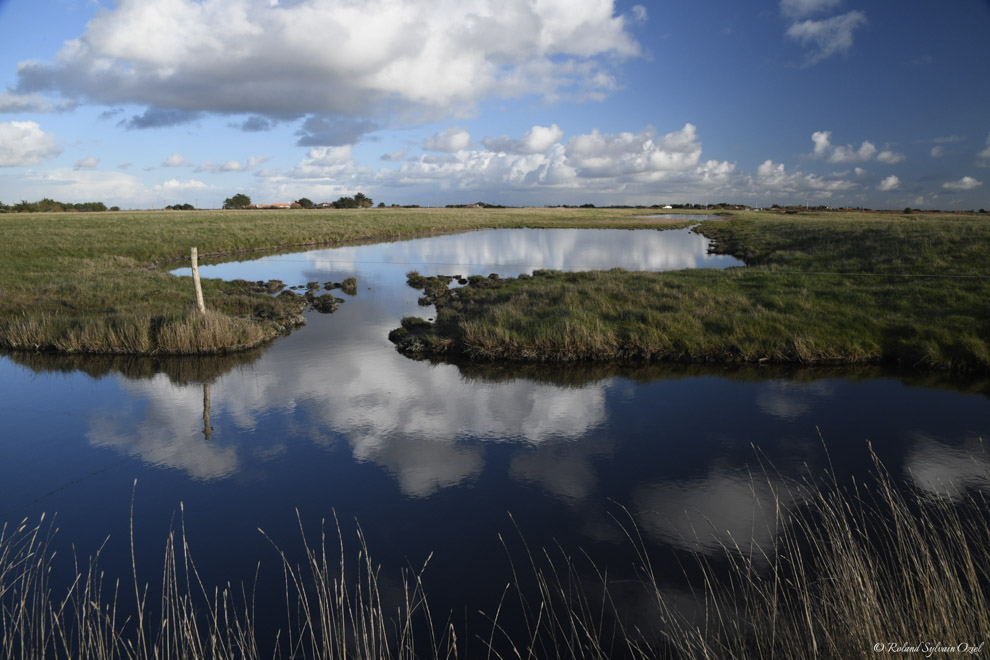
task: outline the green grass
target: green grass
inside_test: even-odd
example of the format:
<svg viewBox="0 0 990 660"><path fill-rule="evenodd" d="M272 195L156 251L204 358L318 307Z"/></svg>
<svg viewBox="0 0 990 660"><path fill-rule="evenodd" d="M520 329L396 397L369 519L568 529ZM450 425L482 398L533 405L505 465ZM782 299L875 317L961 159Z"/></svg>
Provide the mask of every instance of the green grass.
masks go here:
<svg viewBox="0 0 990 660"><path fill-rule="evenodd" d="M356 241L384 240L418 235L495 227L658 227L661 221L630 218L638 212L565 209L371 209L346 211L234 211L0 214L0 348L106 354L200 354L236 351L264 343L300 323L304 301L266 296L238 283L204 280L204 294L211 313L205 320L189 312L195 305L191 279L171 276L163 270L188 263L189 247L197 247L201 258L221 259L247 250L283 250Z"/></svg>
<svg viewBox="0 0 990 660"><path fill-rule="evenodd" d="M552 362L635 360L825 364L854 363L893 363L935 369L990 371L990 218L970 216L894 216L837 214L798 216L747 213L703 224L699 230L716 241L719 250L745 259L748 268L650 273L620 271L573 273L539 271L532 277L476 282L437 299L436 324L400 341L400 350L433 357Z"/></svg>

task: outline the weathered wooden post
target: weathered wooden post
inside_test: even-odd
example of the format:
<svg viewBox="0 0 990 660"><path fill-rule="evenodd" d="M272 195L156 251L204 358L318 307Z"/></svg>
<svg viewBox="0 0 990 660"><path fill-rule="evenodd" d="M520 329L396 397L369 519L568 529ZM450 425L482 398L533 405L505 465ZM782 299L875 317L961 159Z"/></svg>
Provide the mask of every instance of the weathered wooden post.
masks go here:
<svg viewBox="0 0 990 660"><path fill-rule="evenodd" d="M204 428L203 432L206 440L210 441L212 433L211 414L210 383L203 383L203 416Z"/></svg>
<svg viewBox="0 0 990 660"><path fill-rule="evenodd" d="M199 311L203 316L206 312L199 274L198 269L198 252L196 247L191 247L191 265L196 295L197 306Z"/></svg>

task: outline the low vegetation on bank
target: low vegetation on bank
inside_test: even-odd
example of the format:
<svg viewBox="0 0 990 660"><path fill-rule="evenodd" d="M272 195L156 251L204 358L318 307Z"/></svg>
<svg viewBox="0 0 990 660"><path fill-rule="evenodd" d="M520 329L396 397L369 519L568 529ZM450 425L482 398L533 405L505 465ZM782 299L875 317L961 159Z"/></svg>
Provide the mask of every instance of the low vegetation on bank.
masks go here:
<svg viewBox="0 0 990 660"><path fill-rule="evenodd" d="M402 328L392 334L400 349L412 355L451 359L563 362L633 359L706 362L803 363L894 363L935 369L990 371L990 221L976 216L874 216L834 214L787 216L748 213L703 223L698 230L715 241L716 250L745 260L746 268L648 273L617 270L575 273L541 271L511 279L473 277L462 287L448 290L444 282L410 273L410 285L425 289L424 303L436 303L436 323Z"/></svg>
<svg viewBox="0 0 990 660"><path fill-rule="evenodd" d="M162 571L154 581L162 592L153 596L132 552L132 565L108 573L97 553L87 561L54 554L54 526L49 522L0 527L0 657L63 658L414 658L529 657L548 658L695 658L800 657L871 658L887 653L972 655L986 652L990 632L990 529L984 496L945 485L943 492L903 494L877 461L876 479L857 484L783 482L763 504L767 529L754 529L754 538L726 538L713 556L707 546L716 530L697 530L698 537L684 540L684 548L699 548L684 560L684 577L697 586L692 591L665 582L639 527L621 513L616 518L628 540L629 566L603 566L576 549L529 548L524 539L500 538L509 556L505 592L495 609L479 613L430 609L427 567L404 569L398 576L374 563L359 528L355 551L340 529L302 540L301 556L289 555L274 538L272 557L257 570L284 575L283 621L258 621L252 584L215 584L200 575L182 524L166 538ZM72 562L68 588L53 581ZM770 471L752 478L774 483Z"/></svg>
<svg viewBox="0 0 990 660"><path fill-rule="evenodd" d="M359 209L319 211L221 211L0 214L0 348L104 354L205 354L237 351L264 343L302 322L306 301L298 296L273 296L243 283L203 280L208 315L204 318L193 313L196 298L190 278L170 276L166 271L188 263L190 247L197 247L201 258L220 257L257 249L290 249L494 227L544 227L657 226L657 221L631 218L629 211L558 209Z"/></svg>

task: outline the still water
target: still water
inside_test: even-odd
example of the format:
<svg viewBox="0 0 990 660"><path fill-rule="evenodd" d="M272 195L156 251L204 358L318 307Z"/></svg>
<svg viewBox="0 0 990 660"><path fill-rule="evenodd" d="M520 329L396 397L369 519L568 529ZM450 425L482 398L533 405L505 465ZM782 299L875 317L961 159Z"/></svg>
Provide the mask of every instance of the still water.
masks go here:
<svg viewBox="0 0 990 660"><path fill-rule="evenodd" d="M580 549L620 575L632 560L615 516L637 524L651 550L675 558L690 552L717 553L727 536L758 545L772 557L775 538L764 508L772 490L790 480L821 477L830 464L839 481L861 478L871 469L868 440L894 477L924 491L990 489L981 438L990 437L989 382L869 368L820 370L654 366L538 368L431 364L397 354L386 337L404 315L432 316L405 282L405 273L512 276L539 268L664 270L742 266L730 257L707 255L708 240L689 231L497 230L319 250L201 267L202 277L284 280L289 285L357 278L357 291L331 316L307 311L308 325L261 351L225 358L153 360L12 354L0 357L0 523L58 513L57 549L89 556L109 537L101 563L109 574L130 575L128 522L133 491L138 569L151 583L161 574L163 542L181 504L192 552L207 583L251 582L261 561L258 610L275 620L284 591L278 556L259 528L290 553L298 550L299 522L312 534L336 513L348 538L359 523L386 581L433 555L425 577L434 611L455 611L463 622L480 609L492 612L511 573L499 533L517 547L520 531L532 549L557 544L575 553ZM681 570L673 559L660 571L672 594L686 593ZM770 477L750 478L762 464L774 466Z"/></svg>

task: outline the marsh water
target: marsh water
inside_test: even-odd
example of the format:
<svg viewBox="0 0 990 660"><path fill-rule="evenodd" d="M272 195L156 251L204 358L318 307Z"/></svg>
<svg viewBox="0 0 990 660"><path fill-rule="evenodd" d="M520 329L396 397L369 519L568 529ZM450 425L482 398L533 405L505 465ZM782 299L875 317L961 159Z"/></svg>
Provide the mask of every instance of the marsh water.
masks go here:
<svg viewBox="0 0 990 660"><path fill-rule="evenodd" d="M346 301L334 314L306 313L307 325L260 351L218 358L145 359L63 357L20 353L0 357L0 523L57 514L56 549L88 557L108 538L101 562L108 574L130 575L129 518L133 492L135 549L143 579L160 582L164 540L183 504L185 531L202 577L210 584L253 582L259 561L258 614L274 626L284 617L284 587L278 555L259 528L291 555L299 552L299 524L315 538L322 520L338 519L350 544L358 523L386 583L397 586L400 570L432 558L424 577L433 609L470 623L478 610L492 613L511 575L508 556L526 544L581 552L622 575L634 558L618 519L635 525L661 561L661 579L674 596L687 594L679 561L689 552L718 553L727 536L773 550L771 491L789 480L816 479L832 468L838 481L861 479L872 469L868 441L895 478L925 493L990 488L982 440L990 436L990 384L985 380L869 368L827 370L643 365L536 367L435 364L398 355L386 337L404 315L433 316L405 283L405 273L510 276L540 268L575 270L617 267L646 270L739 267L731 257L708 255L708 240L687 230L496 230L316 250L200 267L202 277L284 280L288 285L357 278L356 296L333 292Z"/></svg>

